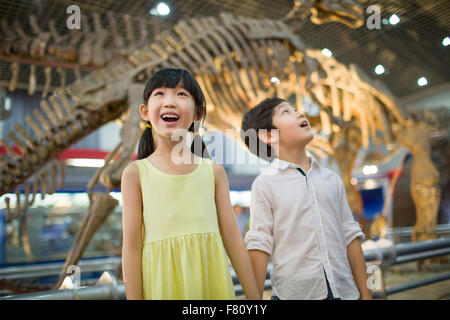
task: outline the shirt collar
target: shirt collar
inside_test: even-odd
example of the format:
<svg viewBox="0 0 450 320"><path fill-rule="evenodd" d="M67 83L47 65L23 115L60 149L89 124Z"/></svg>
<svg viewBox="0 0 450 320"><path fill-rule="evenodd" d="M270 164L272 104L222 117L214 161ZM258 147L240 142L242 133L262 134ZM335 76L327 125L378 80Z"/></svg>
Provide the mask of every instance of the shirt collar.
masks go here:
<svg viewBox="0 0 450 320"><path fill-rule="evenodd" d="M277 170L284 170L290 167L295 169L300 168L299 166L290 162L276 158L272 161L271 166L271 168ZM318 168L319 166L319 164L315 157L311 155L308 155L309 160L310 158L311 164L311 168L315 168L314 167Z"/></svg>

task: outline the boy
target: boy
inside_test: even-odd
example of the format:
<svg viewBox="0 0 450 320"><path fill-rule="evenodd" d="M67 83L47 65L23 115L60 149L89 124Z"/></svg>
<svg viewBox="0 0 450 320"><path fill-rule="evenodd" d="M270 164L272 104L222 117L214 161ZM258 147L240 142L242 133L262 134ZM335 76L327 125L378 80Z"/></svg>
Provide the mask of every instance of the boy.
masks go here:
<svg viewBox="0 0 450 320"><path fill-rule="evenodd" d="M258 287L262 294L269 257L271 254L273 267L271 274L272 290L272 300L295 299L372 299L366 284L367 280L366 266L359 238L364 239L364 235L353 217L348 205L342 180L336 173L319 165L316 159L306 156L305 147L314 137L307 119L282 98L265 99L243 116L242 129L245 134L250 129L256 130L259 148L251 145L244 136L244 141L251 151L261 157L263 149L267 148L269 158L273 159L270 169L258 176L252 184L250 214L250 228L245 237ZM278 135L269 129L277 129Z"/></svg>

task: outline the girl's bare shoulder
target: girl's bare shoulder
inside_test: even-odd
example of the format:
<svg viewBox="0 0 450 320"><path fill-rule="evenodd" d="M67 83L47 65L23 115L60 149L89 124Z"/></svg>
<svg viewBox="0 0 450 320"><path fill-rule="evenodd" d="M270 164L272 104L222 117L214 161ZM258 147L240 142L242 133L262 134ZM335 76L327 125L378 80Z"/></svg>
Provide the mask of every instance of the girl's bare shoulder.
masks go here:
<svg viewBox="0 0 450 320"><path fill-rule="evenodd" d="M227 184L228 182L228 180L226 172L224 167L218 163L212 162L215 181L215 182L220 184L223 183Z"/></svg>
<svg viewBox="0 0 450 320"><path fill-rule="evenodd" d="M139 178L139 169L137 164L136 161L133 161L127 165L123 171L122 175L122 179L130 179Z"/></svg>
<svg viewBox="0 0 450 320"><path fill-rule="evenodd" d="M223 166L211 160L211 161L213 168L214 173L216 177L219 175L223 175L225 172L225 170Z"/></svg>

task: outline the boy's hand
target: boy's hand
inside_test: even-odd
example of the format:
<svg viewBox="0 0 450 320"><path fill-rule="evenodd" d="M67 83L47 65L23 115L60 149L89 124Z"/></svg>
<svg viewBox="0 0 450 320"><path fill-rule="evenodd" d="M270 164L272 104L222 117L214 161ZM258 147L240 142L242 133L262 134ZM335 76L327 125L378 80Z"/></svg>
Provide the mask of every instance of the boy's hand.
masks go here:
<svg viewBox="0 0 450 320"><path fill-rule="evenodd" d="M361 300L373 300L372 296L369 292L369 294L365 293L367 294L361 294Z"/></svg>
<svg viewBox="0 0 450 320"><path fill-rule="evenodd" d="M361 248L360 239L356 237L347 247L347 256L356 285L360 293L361 300L371 300L372 298L370 291L367 286L367 279L368 279L365 261L363 252Z"/></svg>

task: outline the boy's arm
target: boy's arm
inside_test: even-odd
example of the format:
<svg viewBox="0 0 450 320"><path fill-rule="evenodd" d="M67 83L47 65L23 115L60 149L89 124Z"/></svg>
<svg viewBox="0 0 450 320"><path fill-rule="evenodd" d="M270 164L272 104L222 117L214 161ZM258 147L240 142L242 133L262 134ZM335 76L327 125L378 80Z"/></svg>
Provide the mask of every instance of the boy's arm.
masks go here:
<svg viewBox="0 0 450 320"><path fill-rule="evenodd" d="M367 280L368 278L366 268L365 260L361 246L359 238L355 238L347 247L347 255L348 259L356 285L360 293L362 300L371 300L372 298L370 291L367 286Z"/></svg>
<svg viewBox="0 0 450 320"><path fill-rule="evenodd" d="M143 299L142 280L142 245L143 241L142 236L142 198L140 186L139 173L137 165L133 163L125 168L122 175L121 186L123 205L122 223L123 227L122 262L123 274L126 293L126 298L130 300L139 300Z"/></svg>
<svg viewBox="0 0 450 320"><path fill-rule="evenodd" d="M236 221L234 212L231 203L229 195L229 186L227 177L224 168L220 165L214 163L215 187L215 199L218 217L220 231L225 248L247 299L252 300L260 300L262 296L258 293L250 259Z"/></svg>
<svg viewBox="0 0 450 320"><path fill-rule="evenodd" d="M258 291L261 295L263 294L266 275L269 258L272 252L274 239L273 238L273 215L270 198L270 189L265 185L263 180L257 178L252 185L251 192L250 215L250 222L249 231L246 233L245 240L252 264L254 274Z"/></svg>
<svg viewBox="0 0 450 320"><path fill-rule="evenodd" d="M337 182L340 201L339 205L339 209L341 216L343 226L345 241L347 248L347 258L351 267L352 274L357 287L360 293L361 299L368 300L366 299L371 299L371 294L367 286L367 276L365 260L361 247L360 238L364 240L365 236L362 232L360 226L354 219L346 197L345 188L341 179L339 178Z"/></svg>
<svg viewBox="0 0 450 320"><path fill-rule="evenodd" d="M269 258L269 254L263 251L259 250L249 250L249 254L252 265L258 291L262 297L264 290L264 285L267 271L267 267Z"/></svg>

